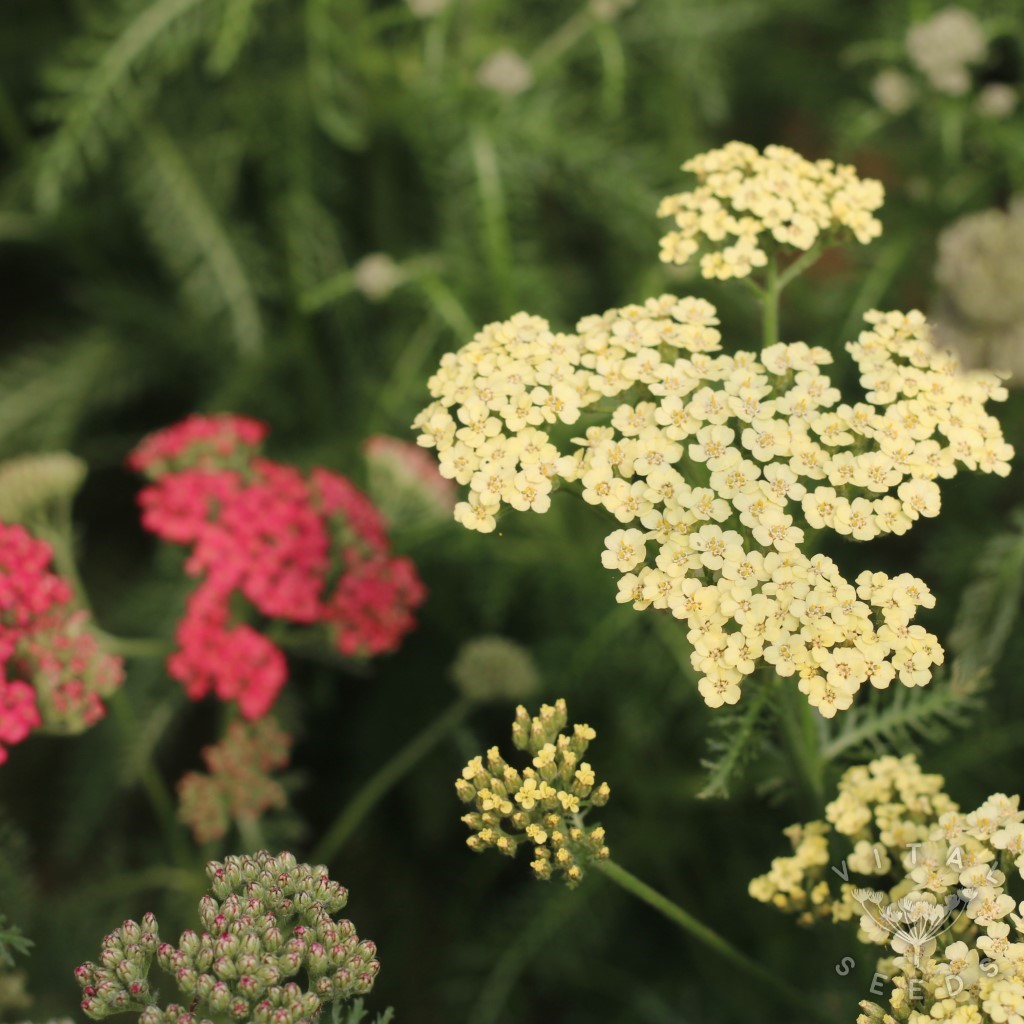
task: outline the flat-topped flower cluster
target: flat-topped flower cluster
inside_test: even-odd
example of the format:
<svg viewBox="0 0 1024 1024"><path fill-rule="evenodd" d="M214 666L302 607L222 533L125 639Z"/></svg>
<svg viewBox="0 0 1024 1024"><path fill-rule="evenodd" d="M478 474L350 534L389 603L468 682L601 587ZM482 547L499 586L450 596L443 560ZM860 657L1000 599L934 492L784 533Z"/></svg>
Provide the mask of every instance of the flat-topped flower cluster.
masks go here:
<svg viewBox="0 0 1024 1024"><path fill-rule="evenodd" d="M344 655L370 656L393 650L415 623L412 613L426 594L411 561L391 555L383 521L371 502L345 476L317 467L308 474L260 455L266 426L241 416L192 416L142 441L128 462L153 482L140 493L144 527L166 540L192 547L186 570L201 579L177 632L178 648L167 667L193 700L214 692L221 700L236 700L245 718L256 718L268 712L288 674L281 648L249 622L259 617L325 629L333 645ZM239 615L239 605L248 606L249 614Z"/></svg>
<svg viewBox="0 0 1024 1024"><path fill-rule="evenodd" d="M829 351L799 342L722 354L716 309L704 299L667 296L580 320L575 334L554 333L544 319L523 314L485 328L463 349L446 355L428 385L435 400L416 418L420 444L437 449L442 474L469 488L454 515L466 527L489 533L502 506L545 512L560 481L574 484L586 502L605 508L621 525L607 537L602 563L620 574L619 599L639 609L662 609L687 622L701 694L711 707L738 702L743 682L763 661L779 676L796 678L801 690L826 717L849 706L865 681L884 689L897 677L905 686L925 685L944 654L935 637L911 622L917 609L935 603L925 583L913 577L864 571L849 583L830 558L802 551L808 532L827 529L856 540L906 533L918 518L936 516L940 507L939 479L951 479L962 468L1006 475L1013 452L984 404L1007 397L997 375L961 372L955 357L935 349L923 314L871 311L867 329L845 347L857 365L865 399L846 400L821 368L833 361Z"/></svg>
<svg viewBox="0 0 1024 1024"><path fill-rule="evenodd" d="M73 592L67 581L51 571L52 548L20 526L0 523L0 764L9 757L5 747L22 741L35 729L61 734L81 733L105 715L103 701L123 683L122 660L105 652L90 631L88 614L75 606Z"/></svg>
<svg viewBox="0 0 1024 1024"><path fill-rule="evenodd" d="M860 178L853 167L825 159L810 162L787 146L770 145L762 153L747 143L731 142L727 146L696 156L681 167L697 177L696 187L662 199L658 216L673 217L676 227L661 239L661 257L664 262L686 264L703 248L699 270L706 279L744 278L769 264L770 253L782 246L805 252L821 241L832 241L844 234L865 245L882 233L881 223L872 214L884 204L884 189L878 180Z"/></svg>
<svg viewBox="0 0 1024 1024"><path fill-rule="evenodd" d="M1024 816L1018 796L995 793L974 810L966 813L945 793L943 776L923 773L914 756L888 756L848 769L840 782L838 797L825 808L825 819L787 828L794 854L773 859L770 871L750 882L751 896L797 916L800 923L858 921L858 938L867 944L891 945L894 956L881 959L877 970L893 980L888 1006L865 1003L858 1024L934 1024L935 1019L956 1024L1001 1023L1020 1019L1024 998L1024 908L1010 892L1011 882L1024 875Z"/></svg>

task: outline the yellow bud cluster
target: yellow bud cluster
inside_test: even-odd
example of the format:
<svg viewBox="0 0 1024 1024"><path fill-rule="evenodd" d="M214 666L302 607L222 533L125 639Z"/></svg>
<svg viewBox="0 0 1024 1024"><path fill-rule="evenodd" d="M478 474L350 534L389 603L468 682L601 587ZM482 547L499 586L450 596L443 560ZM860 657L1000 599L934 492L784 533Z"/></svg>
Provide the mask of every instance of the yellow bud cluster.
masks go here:
<svg viewBox="0 0 1024 1024"><path fill-rule="evenodd" d="M466 844L477 853L492 847L512 857L525 842L533 854L531 866L537 877L546 881L559 874L571 888L580 883L587 863L609 857L602 826L587 827L583 820L591 808L605 806L611 793L606 783L597 784L592 766L581 758L596 733L587 725L577 724L566 734L567 710L563 699L552 705L543 705L538 715L531 718L523 706L518 707L513 728L513 744L532 757L531 765L520 771L506 763L496 746L484 756L472 758L455 784L459 798L476 809L461 819L473 831Z"/></svg>
<svg viewBox="0 0 1024 1024"><path fill-rule="evenodd" d="M806 252L821 239L845 233L864 245L881 234L881 223L872 215L884 202L884 189L879 181L859 178L853 167L827 160L809 161L785 146L771 145L762 153L746 143L732 142L721 148L698 156L684 163L682 169L697 176L695 188L662 199L658 216L674 218L676 228L661 239L661 258L666 263L685 264L702 249L706 250L700 261L701 274L710 279L743 278L768 264L771 256L780 246Z"/></svg>
<svg viewBox="0 0 1024 1024"><path fill-rule="evenodd" d="M763 662L781 677L794 677L811 704L827 717L850 706L864 682L883 689L896 677L906 686L926 685L944 655L936 638L912 621L917 609L935 604L926 584L912 576L863 572L850 584L830 558L801 551L807 532L827 529L857 541L908 531L917 519L939 514L939 480L953 478L960 468L1006 475L1013 452L984 404L1007 397L997 375L983 372L962 373L955 358L936 349L923 314L871 311L857 340L845 346L858 367L866 401L847 401L820 368L833 360L828 351L798 342L721 355L716 309L703 299L665 296L581 320L574 335L553 334L545 321L521 314L506 323L490 325L460 352L447 355L429 385L435 400L416 420L421 445L437 448L442 473L470 488L455 515L467 527L490 532L502 504L545 512L558 480L577 485L585 502L605 508L620 526L607 537L602 563L620 574L618 601L669 612L687 622L700 691L709 707L738 702L743 681ZM575 438L566 430L584 411L601 418Z"/></svg>
<svg viewBox="0 0 1024 1024"><path fill-rule="evenodd" d="M878 971L890 975L897 971L887 1007L865 1002L859 1023L933 1024L937 1020L976 1024L1011 1021L1024 996L1024 907L1009 890L1024 874L1024 817L1019 797L995 793L973 811L964 813L944 791L943 777L923 773L914 756L884 757L846 771L840 783L838 796L826 808L825 819L786 829L794 853L773 859L770 871L750 882L751 896L793 914L805 925L817 919L858 922L861 942L890 947L893 956L880 960Z"/></svg>

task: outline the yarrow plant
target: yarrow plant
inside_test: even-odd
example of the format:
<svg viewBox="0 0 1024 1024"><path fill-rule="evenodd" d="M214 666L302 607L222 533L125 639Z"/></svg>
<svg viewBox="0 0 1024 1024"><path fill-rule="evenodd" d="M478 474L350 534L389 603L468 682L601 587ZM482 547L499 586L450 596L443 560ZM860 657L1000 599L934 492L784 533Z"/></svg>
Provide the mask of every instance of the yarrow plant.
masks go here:
<svg viewBox="0 0 1024 1024"><path fill-rule="evenodd" d="M33 523L50 508L63 502L69 502L82 485L87 473L85 462L66 452L51 452L17 457L0 463L0 520L9 523Z"/></svg>
<svg viewBox="0 0 1024 1024"><path fill-rule="evenodd" d="M746 143L732 142L722 148L697 156L683 164L683 170L697 176L697 187L662 199L658 216L673 218L676 228L661 239L661 259L666 262L684 265L703 248L699 270L706 279L748 278L756 268L774 268L770 255L780 248L806 252L813 247L851 236L864 245L880 235L883 227L873 214L884 202L884 191L880 181L860 178L852 167L829 160L808 161L790 148L776 145L766 147L763 153Z"/></svg>
<svg viewBox="0 0 1024 1024"><path fill-rule="evenodd" d="M365 657L392 651L415 623L412 613L426 595L411 560L391 555L383 521L371 502L346 477L319 467L306 474L260 455L267 427L249 418L222 415L191 417L142 441L128 462L152 482L140 495L144 527L163 539L192 547L185 570L201 579L177 632L178 649L168 661L169 672L195 701L213 692L221 700L236 700L244 717L257 718L269 711L288 675L282 649L259 628L260 618L324 629L331 645L344 655Z"/></svg>
<svg viewBox="0 0 1024 1024"><path fill-rule="evenodd" d="M105 715L104 701L123 683L122 660L104 651L91 631L88 613L76 607L70 583L50 570L53 553L50 545L34 537L23 526L0 523L0 764L9 757L5 747L22 741L35 729L57 734L79 734Z"/></svg>
<svg viewBox="0 0 1024 1024"><path fill-rule="evenodd" d="M1024 197L1017 196L1006 209L989 209L964 216L945 229L939 237L935 278L942 290L938 323L938 336L956 349L968 364L1013 371L1012 383L1020 386L1024 351L1024 290L1019 286L1024 277Z"/></svg>
<svg viewBox="0 0 1024 1024"><path fill-rule="evenodd" d="M1024 875L1024 816L1018 796L995 793L974 810L965 813L945 792L943 776L923 773L914 756L888 756L848 769L840 781L838 796L825 809L825 818L786 829L794 853L773 859L770 872L751 881L750 892L754 898L797 916L804 925L823 919L834 923L857 922L860 942L891 947L891 955L881 956L876 972L892 980L887 1006L864 1002L858 1024L932 1024L936 1019L956 1024L1003 1024L1020 1020L1024 1001L1024 915L1019 877Z"/></svg>
<svg viewBox="0 0 1024 1024"><path fill-rule="evenodd" d="M610 859L604 827L587 823L589 813L606 805L611 794L607 782L598 783L593 766L582 758L597 733L589 725L578 723L569 727L566 702L560 698L554 705L542 705L537 715L531 716L523 706L518 706L512 728L513 745L531 761L521 770L506 762L497 746L470 760L455 783L458 799L474 808L461 819L473 833L467 839L468 847L479 854L490 848L513 858L522 847L533 857L530 865L536 878L543 881L559 878L572 890L593 869L676 924L691 936L817 1020L826 1020L820 1009L683 908Z"/></svg>
<svg viewBox="0 0 1024 1024"><path fill-rule="evenodd" d="M301 864L288 852L274 857L263 851L251 856L232 857L206 865L211 891L199 901L200 931L184 930L177 945L161 940L156 917L147 913L139 923L129 920L105 938L99 963L85 963L74 972L83 992L82 1009L92 1020L127 1011L137 1011L139 1024L204 1024L224 1018L256 1024L312 1024L326 1007L369 993L379 970L375 944L359 938L352 923L336 916L347 905L348 891L328 877L326 867ZM181 993L182 1002L162 1003L151 975L154 962Z"/></svg>
<svg viewBox="0 0 1024 1024"><path fill-rule="evenodd" d="M587 863L609 857L602 826L587 827L583 822L590 809L604 807L611 793L607 783L597 783L593 769L583 756L596 731L584 724L574 724L571 734L564 732L568 715L564 699L552 706L543 704L538 715L531 718L523 706L518 706L512 732L513 746L531 756L531 765L520 771L506 762L496 747L470 761L455 784L459 799L475 808L461 819L474 833L466 842L477 853L492 847L512 857L523 844L532 854L531 869L543 881L561 875L570 888L580 883Z"/></svg>
<svg viewBox="0 0 1024 1024"><path fill-rule="evenodd" d="M410 442L385 435L374 435L366 440L363 449L368 469L367 490L390 527L410 526L449 520L457 498L454 482L439 475L436 462L427 452Z"/></svg>
<svg viewBox="0 0 1024 1024"><path fill-rule="evenodd" d="M201 751L207 772L191 771L178 782L179 818L188 826L199 843L223 838L234 822L243 830L248 824L257 822L268 810L285 808L287 801L286 790L273 774L288 766L293 738L280 728L272 715L253 722L232 721L223 739Z"/></svg>
<svg viewBox="0 0 1024 1024"><path fill-rule="evenodd" d="M794 678L808 702L827 718L850 706L862 684L924 686L944 654L936 638L912 621L917 609L935 604L927 585L911 575L863 571L850 583L829 557L805 551L822 530L860 541L907 532L917 520L939 514L939 479L952 479L961 468L1006 475L1013 452L985 404L1007 397L997 375L962 371L955 357L937 350L923 314L869 311L866 330L845 346L857 367L863 394L845 397L821 368L833 361L826 349L776 339L775 308L782 281L772 272L765 283L766 345L759 351L722 352L717 310L704 299L669 295L580 320L573 335L552 331L546 320L521 313L506 322L488 325L459 352L446 355L428 385L434 400L416 419L420 445L436 448L442 474L469 488L454 517L467 528L491 532L503 506L545 513L557 486L570 484L588 504L603 507L621 526L608 535L601 563L619 574L619 602L666 611L686 622L700 692L709 707L738 703L744 682L762 666L777 676ZM786 192L818 229L854 224L865 240L875 233L867 218L877 193L848 174L830 191L819 182ZM728 147L698 165L729 175ZM778 178L770 159L757 189L769 190ZM837 205L829 222L819 206Z"/></svg>

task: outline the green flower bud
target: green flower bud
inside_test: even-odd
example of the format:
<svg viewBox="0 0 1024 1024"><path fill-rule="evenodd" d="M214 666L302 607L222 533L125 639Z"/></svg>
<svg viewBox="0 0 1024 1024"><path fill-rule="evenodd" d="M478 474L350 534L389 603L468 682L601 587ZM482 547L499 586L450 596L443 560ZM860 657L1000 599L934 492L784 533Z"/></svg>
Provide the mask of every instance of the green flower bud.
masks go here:
<svg viewBox="0 0 1024 1024"><path fill-rule="evenodd" d="M497 700L522 700L532 696L539 689L540 679L535 663L527 650L514 642L498 636L483 636L471 640L462 646L450 671L452 678L460 692L469 699L478 701Z"/></svg>
<svg viewBox="0 0 1024 1024"><path fill-rule="evenodd" d="M84 462L66 451L23 456L0 463L0 520L9 523L23 523L47 512L59 503L70 501L79 490L87 474L87 468Z"/></svg>

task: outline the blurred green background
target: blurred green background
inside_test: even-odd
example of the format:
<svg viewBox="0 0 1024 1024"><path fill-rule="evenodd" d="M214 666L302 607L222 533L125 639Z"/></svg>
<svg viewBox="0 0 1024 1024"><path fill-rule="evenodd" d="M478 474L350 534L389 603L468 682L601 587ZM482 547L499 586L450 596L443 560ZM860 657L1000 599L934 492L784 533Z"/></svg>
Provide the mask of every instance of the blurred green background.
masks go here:
<svg viewBox="0 0 1024 1024"><path fill-rule="evenodd" d="M658 264L656 202L680 186L684 159L734 138L852 162L886 183L885 236L867 248L826 260L786 295L782 335L840 350L867 308L933 308L936 237L953 219L1024 193L1024 131L1019 112L982 117L976 98L992 82L1019 88L1024 67L1024 2L973 3L991 42L965 97L922 92L904 114L881 109L871 87L882 68L908 68L903 35L943 6L923 0L519 0L4 0L0 11L0 457L68 447L91 465L75 511L83 574L103 627L127 635L171 635L187 591L179 558L141 533L124 456L142 435L194 411L237 411L268 421L274 458L332 467L365 483L362 441L379 432L406 438L436 361L484 323L525 308L566 329L580 316L670 290L706 296L719 306L727 348L756 345L758 317L746 291ZM728 715L705 709L690 678L683 631L670 620L615 605L615 578L599 566L604 521L563 494L546 517L514 516L492 537L398 523L394 541L417 561L431 594L401 652L356 671L295 659L279 716L296 735L293 808L268 833L301 856L374 768L454 698L447 670L467 638L497 632L526 645L544 673L540 699L568 698L571 716L599 730L591 759L614 793L604 818L614 856L848 1022L868 993L872 959L835 929L812 936L746 895L747 882L786 848L780 831L804 812L765 751L727 801L701 800L708 737L728 732ZM417 1024L589 1021L665 1024L793 1020L792 1012L597 876L576 892L532 882L525 864L468 852L451 782L467 758L508 736L510 706L483 709L388 797L331 868L352 893L350 912L361 933L379 942L383 970L371 1002ZM127 746L109 721L76 740L32 739L0 771L0 908L37 942L26 968L34 1018L68 1013L78 1002L71 971L121 919L155 909L169 934L191 917L201 881L175 865L139 787L140 768L151 755L169 784L199 763L199 748L219 734L215 705L189 706L158 664L132 661L126 690L141 727ZM1024 491L1018 478L967 478L946 493L943 517L870 549L871 565L919 573L939 596L925 623L944 640L987 535L1004 530ZM994 790L1021 790L1024 642L1012 637L981 710L922 757L965 805ZM999 413L1011 442L1024 442L1024 404L1016 393ZM845 954L858 957L858 971L841 979L833 968ZM865 549L839 546L840 564L860 564Z"/></svg>

